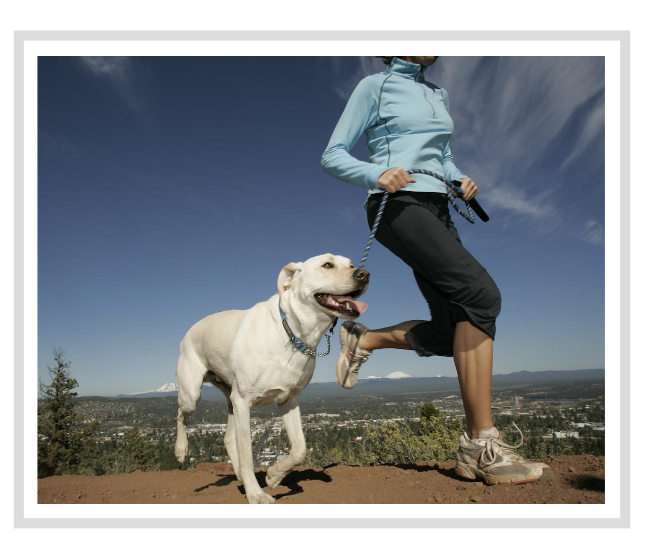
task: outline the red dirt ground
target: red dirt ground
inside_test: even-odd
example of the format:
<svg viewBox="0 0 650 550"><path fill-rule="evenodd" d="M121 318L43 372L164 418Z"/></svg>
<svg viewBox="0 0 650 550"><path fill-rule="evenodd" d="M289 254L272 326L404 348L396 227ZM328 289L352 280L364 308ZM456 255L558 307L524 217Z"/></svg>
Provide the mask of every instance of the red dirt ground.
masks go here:
<svg viewBox="0 0 650 550"><path fill-rule="evenodd" d="M480 482L461 480L454 473L455 461L420 463L416 465L363 467L337 466L316 469L300 468L288 475L281 485L272 490L266 489L281 504L308 503L332 504L337 503L506 503L601 504L605 502L605 458L588 456L564 456L543 460L551 467L555 479L551 482L542 482L519 485L501 485L489 487ZM165 504L247 503L242 486L237 480L229 463L199 464L196 470L151 472L136 472L129 474L96 477L73 475L49 477L38 481L38 504L114 503ZM264 489L264 471L256 473L260 484Z"/></svg>

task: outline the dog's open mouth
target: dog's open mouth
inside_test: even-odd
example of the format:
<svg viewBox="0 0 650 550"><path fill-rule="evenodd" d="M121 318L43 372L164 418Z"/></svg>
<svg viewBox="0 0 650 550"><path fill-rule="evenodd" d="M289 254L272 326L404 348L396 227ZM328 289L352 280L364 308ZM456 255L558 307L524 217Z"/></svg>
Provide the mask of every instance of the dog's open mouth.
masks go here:
<svg viewBox="0 0 650 550"><path fill-rule="evenodd" d="M368 304L354 299L362 295L362 290L358 290L344 296L331 294L321 293L315 294L315 298L319 304L328 309L342 314L348 316L356 317L365 312L368 307Z"/></svg>

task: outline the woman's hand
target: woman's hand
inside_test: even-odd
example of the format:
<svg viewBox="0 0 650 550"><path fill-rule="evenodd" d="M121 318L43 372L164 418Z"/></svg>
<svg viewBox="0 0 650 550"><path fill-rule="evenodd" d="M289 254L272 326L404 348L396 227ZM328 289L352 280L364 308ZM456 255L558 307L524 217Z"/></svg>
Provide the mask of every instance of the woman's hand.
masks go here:
<svg viewBox="0 0 650 550"><path fill-rule="evenodd" d="M478 188L474 182L469 178L463 178L458 181L462 184L460 186L464 193L461 199L466 202L471 200L478 192ZM452 190L452 195L455 197L459 196Z"/></svg>
<svg viewBox="0 0 650 550"><path fill-rule="evenodd" d="M408 183L414 183L415 181L410 174L400 167L395 167L387 170L378 178L377 183L378 188L382 189L390 193L394 193L399 191L408 185Z"/></svg>

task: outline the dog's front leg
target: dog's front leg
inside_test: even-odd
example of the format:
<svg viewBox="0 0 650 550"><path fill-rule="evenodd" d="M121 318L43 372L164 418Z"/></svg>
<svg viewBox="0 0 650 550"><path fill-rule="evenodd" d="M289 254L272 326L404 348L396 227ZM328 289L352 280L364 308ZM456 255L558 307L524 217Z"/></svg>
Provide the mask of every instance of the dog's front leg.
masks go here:
<svg viewBox="0 0 650 550"><path fill-rule="evenodd" d="M238 476L244 486L248 502L252 504L267 503L272 503L276 500L262 490L254 474L250 427L250 405L242 398L233 392L231 399L233 407L233 414L236 444L239 471Z"/></svg>
<svg viewBox="0 0 650 550"><path fill-rule="evenodd" d="M279 410L283 420L291 446L290 454L282 460L274 464L267 470L266 481L267 485L272 488L276 487L289 472L296 466L304 461L306 454L306 445L301 423L300 413L297 397L291 397L285 402L279 405Z"/></svg>
<svg viewBox="0 0 650 550"><path fill-rule="evenodd" d="M224 439L224 444L225 446L236 476L239 481L241 481L239 474L239 462L237 453L235 424L233 406L229 396L228 399L228 416L227 427Z"/></svg>

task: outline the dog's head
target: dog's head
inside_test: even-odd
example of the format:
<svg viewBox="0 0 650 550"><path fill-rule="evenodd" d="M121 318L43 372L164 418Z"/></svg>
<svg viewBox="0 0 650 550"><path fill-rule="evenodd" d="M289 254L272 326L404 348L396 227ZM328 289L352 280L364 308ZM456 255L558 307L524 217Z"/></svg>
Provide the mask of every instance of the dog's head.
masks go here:
<svg viewBox="0 0 650 550"><path fill-rule="evenodd" d="M332 254L324 254L299 263L291 263L284 267L278 276L278 291L280 296L289 289L304 303L312 304L330 316L352 319L357 317L367 309L368 305L357 300L367 289L370 275L368 271L355 268L350 259Z"/></svg>

